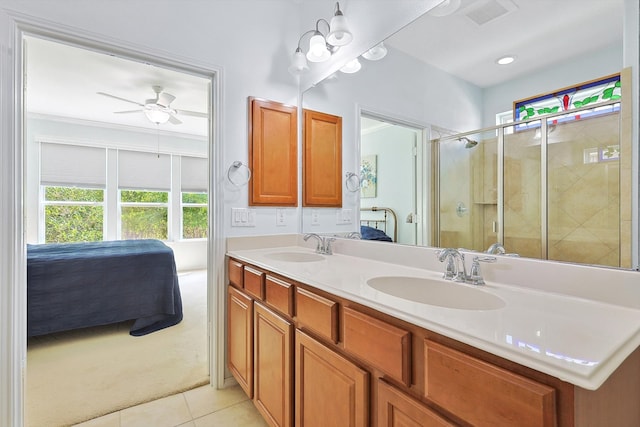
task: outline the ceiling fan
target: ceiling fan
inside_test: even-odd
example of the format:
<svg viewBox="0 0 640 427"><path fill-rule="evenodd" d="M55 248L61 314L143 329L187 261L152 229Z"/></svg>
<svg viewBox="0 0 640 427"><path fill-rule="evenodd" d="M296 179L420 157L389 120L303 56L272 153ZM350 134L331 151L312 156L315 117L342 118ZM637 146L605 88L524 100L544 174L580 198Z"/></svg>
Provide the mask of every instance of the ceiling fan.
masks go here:
<svg viewBox="0 0 640 427"><path fill-rule="evenodd" d="M168 121L173 124L181 124L182 122L177 116L179 115L208 118L208 114L199 112L184 110L173 109L170 104L175 100L175 96L165 92L161 86L155 85L151 87L155 93L155 98L146 99L144 103L142 103L102 92L97 92L97 94L109 97L137 105L141 108L135 110L119 111L114 112L117 114L125 114L143 112L150 121L157 124L165 123Z"/></svg>

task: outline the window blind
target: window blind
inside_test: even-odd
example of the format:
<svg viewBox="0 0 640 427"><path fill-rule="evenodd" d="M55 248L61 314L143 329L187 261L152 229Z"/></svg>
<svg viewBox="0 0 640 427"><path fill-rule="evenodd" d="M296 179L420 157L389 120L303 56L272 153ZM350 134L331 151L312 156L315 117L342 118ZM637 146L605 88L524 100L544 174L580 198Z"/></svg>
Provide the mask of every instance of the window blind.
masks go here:
<svg viewBox="0 0 640 427"><path fill-rule="evenodd" d="M191 157L187 156L181 156L181 188L182 192L207 192L208 188L208 159L204 158Z"/></svg>
<svg viewBox="0 0 640 427"><path fill-rule="evenodd" d="M42 142L40 146L40 179L41 185L64 186L95 187L105 188L106 182L106 150L103 148Z"/></svg>
<svg viewBox="0 0 640 427"><path fill-rule="evenodd" d="M145 152L138 152L132 151L118 150L118 185L119 189L130 189L160 191L170 191L171 187L171 159L170 155Z"/></svg>

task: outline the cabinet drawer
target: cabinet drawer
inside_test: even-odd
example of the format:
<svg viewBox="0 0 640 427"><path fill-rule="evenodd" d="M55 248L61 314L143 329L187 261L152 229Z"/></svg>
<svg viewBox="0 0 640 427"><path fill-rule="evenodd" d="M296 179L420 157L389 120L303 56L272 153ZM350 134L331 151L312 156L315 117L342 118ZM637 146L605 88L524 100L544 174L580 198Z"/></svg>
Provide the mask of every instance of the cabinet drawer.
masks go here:
<svg viewBox="0 0 640 427"><path fill-rule="evenodd" d="M425 340L424 356L425 360L425 396L462 419L476 426L502 426L537 427L556 426L556 396L553 388L534 381L429 340Z"/></svg>
<svg viewBox="0 0 640 427"><path fill-rule="evenodd" d="M299 322L303 325L311 329L336 343L338 342L338 303L296 286L296 315Z"/></svg>
<svg viewBox="0 0 640 427"><path fill-rule="evenodd" d="M264 281L265 273L247 266L245 265L243 279L244 277L244 288L247 293L261 300L265 299L264 298Z"/></svg>
<svg viewBox="0 0 640 427"><path fill-rule="evenodd" d="M395 379L409 385L411 380L410 360L411 356L411 341L409 332L391 325L385 322L359 312L345 306L343 310L343 334L342 338L345 350L350 352L381 370Z"/></svg>
<svg viewBox="0 0 640 427"><path fill-rule="evenodd" d="M265 301L273 307L289 317L293 317L293 307L294 295L293 297L294 286L287 282L268 275L267 274L265 282Z"/></svg>
<svg viewBox="0 0 640 427"><path fill-rule="evenodd" d="M239 288L243 288L243 264L237 261L230 259L228 261L228 272L229 282L235 286Z"/></svg>
<svg viewBox="0 0 640 427"><path fill-rule="evenodd" d="M377 389L377 427L402 427L406 426L425 427L454 427L455 425L444 418L421 402L411 397L380 379L379 378Z"/></svg>

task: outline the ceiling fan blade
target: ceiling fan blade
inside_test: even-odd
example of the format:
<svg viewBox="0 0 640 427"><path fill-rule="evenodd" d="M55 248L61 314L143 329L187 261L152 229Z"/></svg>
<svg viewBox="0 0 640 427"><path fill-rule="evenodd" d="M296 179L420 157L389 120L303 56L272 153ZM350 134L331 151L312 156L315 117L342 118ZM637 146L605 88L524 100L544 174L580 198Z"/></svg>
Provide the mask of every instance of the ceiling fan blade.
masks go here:
<svg viewBox="0 0 640 427"><path fill-rule="evenodd" d="M126 102L134 104L139 106L144 107L144 105L139 103L138 102L123 98L117 96L102 92L97 92L97 94L109 97L120 100Z"/></svg>
<svg viewBox="0 0 640 427"><path fill-rule="evenodd" d="M165 107L169 107L170 103L174 100L175 100L175 96L172 95L165 92L163 92L158 94L158 98L156 102L158 104Z"/></svg>
<svg viewBox="0 0 640 427"><path fill-rule="evenodd" d="M170 114L169 121L171 123L176 125L178 124L182 124L182 121L177 118L174 114Z"/></svg>
<svg viewBox="0 0 640 427"><path fill-rule="evenodd" d="M133 110L119 111L114 112L114 114L123 114L138 113L143 111L138 109L137 110Z"/></svg>
<svg viewBox="0 0 640 427"><path fill-rule="evenodd" d="M197 112L185 110L176 110L176 112L180 115L198 117L203 118L207 118L210 116L206 113Z"/></svg>

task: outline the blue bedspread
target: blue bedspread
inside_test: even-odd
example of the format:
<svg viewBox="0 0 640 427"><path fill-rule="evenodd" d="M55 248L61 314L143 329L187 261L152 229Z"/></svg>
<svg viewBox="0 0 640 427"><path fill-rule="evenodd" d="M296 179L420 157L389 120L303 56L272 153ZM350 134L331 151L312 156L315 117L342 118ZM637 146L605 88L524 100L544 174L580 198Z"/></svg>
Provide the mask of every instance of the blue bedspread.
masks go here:
<svg viewBox="0 0 640 427"><path fill-rule="evenodd" d="M368 226L361 225L361 235L363 240L371 240L382 241L393 242L392 238L387 235L384 231Z"/></svg>
<svg viewBox="0 0 640 427"><path fill-rule="evenodd" d="M131 320L135 320L129 334L136 336L144 335L179 323L182 319L182 304L173 251L161 241L148 239L59 244L27 245L27 317L28 337L74 329L108 324Z"/></svg>

